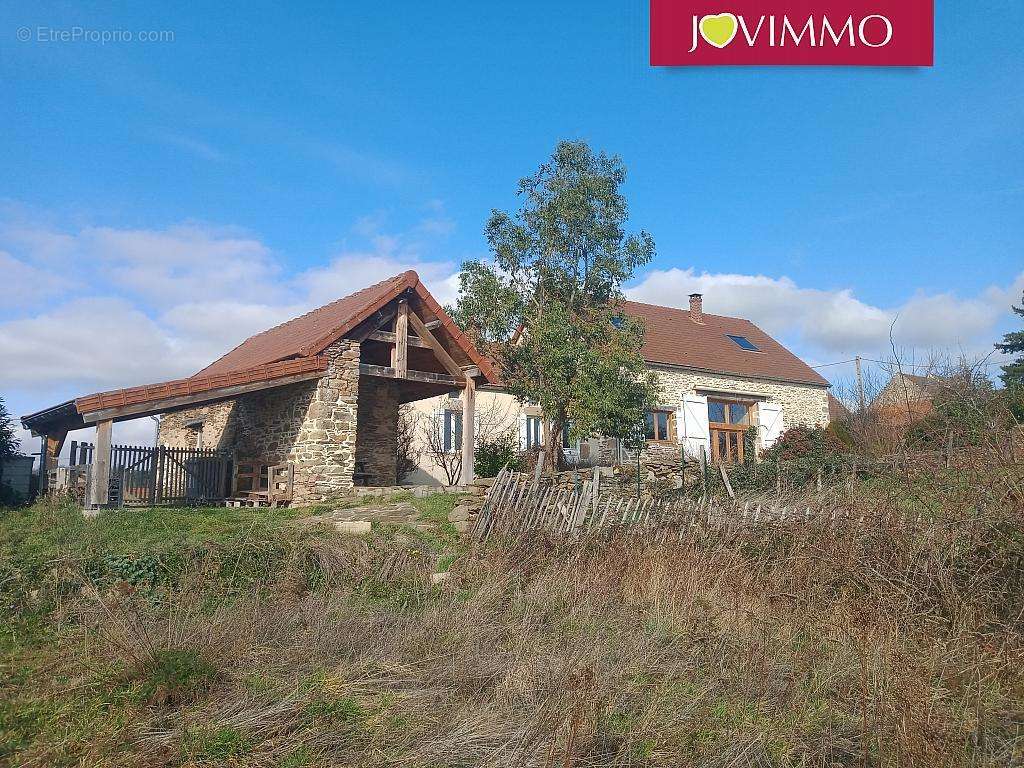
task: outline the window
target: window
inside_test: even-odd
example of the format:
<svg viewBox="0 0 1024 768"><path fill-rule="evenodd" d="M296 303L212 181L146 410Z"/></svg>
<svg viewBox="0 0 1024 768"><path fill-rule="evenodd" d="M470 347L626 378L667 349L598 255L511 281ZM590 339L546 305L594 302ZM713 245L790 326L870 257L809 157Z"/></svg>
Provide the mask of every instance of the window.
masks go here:
<svg viewBox="0 0 1024 768"><path fill-rule="evenodd" d="M710 424L725 425L740 427L749 426L751 422L750 417L751 404L745 402L718 400L708 400L708 415Z"/></svg>
<svg viewBox="0 0 1024 768"><path fill-rule="evenodd" d="M538 416L525 416L525 448L529 449L542 447L543 442L542 427L542 418Z"/></svg>
<svg viewBox="0 0 1024 768"><path fill-rule="evenodd" d="M674 413L666 410L649 411L646 415L646 439L650 441L665 442L671 442L672 427L674 422Z"/></svg>
<svg viewBox="0 0 1024 768"><path fill-rule="evenodd" d="M625 324L625 318L617 316L611 319L612 325L617 329L622 329Z"/></svg>
<svg viewBox="0 0 1024 768"><path fill-rule="evenodd" d="M708 409L710 436L711 460L716 464L743 463L746 454L744 434L751 423L751 414L752 402L708 399Z"/></svg>
<svg viewBox="0 0 1024 768"><path fill-rule="evenodd" d="M748 340L745 336L735 335L726 335L731 340L738 346L743 349L749 351L760 351L758 347Z"/></svg>
<svg viewBox="0 0 1024 768"><path fill-rule="evenodd" d="M462 413L458 411L446 410L444 414L443 432L444 448L445 452L461 451L462 437Z"/></svg>

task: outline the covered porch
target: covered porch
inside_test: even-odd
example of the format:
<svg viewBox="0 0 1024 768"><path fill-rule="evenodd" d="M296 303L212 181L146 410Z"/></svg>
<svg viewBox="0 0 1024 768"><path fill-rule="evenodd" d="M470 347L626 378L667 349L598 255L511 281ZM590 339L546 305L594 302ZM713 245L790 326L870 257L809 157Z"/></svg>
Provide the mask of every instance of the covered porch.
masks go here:
<svg viewBox="0 0 1024 768"><path fill-rule="evenodd" d="M110 501L112 427L115 422L160 415L160 444L168 448L219 451L232 457L232 479L224 495L273 493L275 470L285 469L293 480L291 503L311 503L360 485L397 485L397 428L401 405L458 390L463 393L462 484L474 479L475 409L477 384L492 380L493 371L411 272L406 279L366 304L334 327L318 326L320 341L283 360L219 373L216 364L190 378L80 397L21 418L23 425L42 439L41 483L47 483L69 432L88 427L95 428L88 507L105 507ZM289 322L268 334L288 329Z"/></svg>

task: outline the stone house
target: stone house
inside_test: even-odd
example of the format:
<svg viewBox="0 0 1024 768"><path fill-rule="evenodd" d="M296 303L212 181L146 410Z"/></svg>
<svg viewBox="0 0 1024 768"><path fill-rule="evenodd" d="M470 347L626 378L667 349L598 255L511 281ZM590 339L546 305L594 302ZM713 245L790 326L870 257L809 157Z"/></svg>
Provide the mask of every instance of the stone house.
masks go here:
<svg viewBox="0 0 1024 768"><path fill-rule="evenodd" d="M189 378L80 397L21 418L23 425L43 438L44 473L54 465L68 431L96 424L94 471L108 478L112 422L160 414L159 443L174 448L217 449L233 457L232 487L225 494L266 494L274 471L286 468L292 504L309 503L359 485L389 486L397 483L397 423L401 405L458 390L466 423L475 423L475 388L498 380L491 366L436 302L412 270L373 285L248 339ZM465 459L461 480L473 479L473 427L462 436ZM95 482L90 503L98 507L106 503L107 482Z"/></svg>
<svg viewBox="0 0 1024 768"><path fill-rule="evenodd" d="M887 383L872 400L868 406L868 412L882 425L898 432L926 417L934 411L934 399L955 384L939 376L919 376L898 372L893 374Z"/></svg>
<svg viewBox="0 0 1024 768"><path fill-rule="evenodd" d="M645 321L646 333L642 353L650 369L657 373L661 397L648 414L646 456L678 462L681 450L697 460L704 454L713 463L741 462L746 448L744 434L756 427L755 451L769 447L786 428L797 425L825 426L830 422L828 381L749 320L703 313L702 295L692 294L687 310L626 301L624 311ZM477 431L486 439L505 432L515 435L521 449L542 446L546 425L541 409L522 405L496 385L483 385L477 395ZM456 445L462 428L459 397L455 394L411 404L419 419L435 424L444 434L443 445ZM584 465L611 463L617 458L614 441L595 439L572 443L566 437L562 449L568 459ZM416 481L446 482L434 450L427 450L420 437L421 459Z"/></svg>

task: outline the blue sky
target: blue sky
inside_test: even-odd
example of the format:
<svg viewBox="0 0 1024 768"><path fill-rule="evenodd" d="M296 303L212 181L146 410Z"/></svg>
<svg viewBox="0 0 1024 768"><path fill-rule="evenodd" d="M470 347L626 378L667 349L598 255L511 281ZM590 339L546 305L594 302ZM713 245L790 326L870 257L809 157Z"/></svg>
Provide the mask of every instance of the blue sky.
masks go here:
<svg viewBox="0 0 1024 768"><path fill-rule="evenodd" d="M515 207L515 181L543 161L559 138L581 138L626 160L632 225L653 233L659 256L630 292L637 298L682 306L689 290L703 290L708 311L751 317L814 364L887 353L892 322L897 343L920 361L933 349L984 351L1011 324L1007 305L1024 291L1024 61L1019 52L1024 3L992 0L983 14L968 0L939 0L934 69L777 68L655 69L648 67L646 2L578 3L252 3L223 9L162 3L7 3L0 11L0 150L0 265L9 298L0 308L0 389L16 414L77 394L190 373L246 335L399 269L416 267L441 298L449 298L459 262L487 255L481 229L491 208ZM155 31L174 36L160 41L59 41L54 37L77 26L93 33ZM824 370L838 380L850 374L847 365Z"/></svg>

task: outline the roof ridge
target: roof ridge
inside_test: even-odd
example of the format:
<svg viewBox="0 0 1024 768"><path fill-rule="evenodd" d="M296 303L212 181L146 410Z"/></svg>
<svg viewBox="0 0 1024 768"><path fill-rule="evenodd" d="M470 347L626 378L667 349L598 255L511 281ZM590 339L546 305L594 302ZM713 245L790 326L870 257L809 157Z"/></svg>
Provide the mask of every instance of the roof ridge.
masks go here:
<svg viewBox="0 0 1024 768"><path fill-rule="evenodd" d="M690 310L684 307L678 307L637 301L629 299L625 299L625 303L651 307L673 311L677 311L685 314L689 314ZM742 317L723 315L702 311L703 317L712 317L739 321L748 323L757 327L751 320Z"/></svg>

